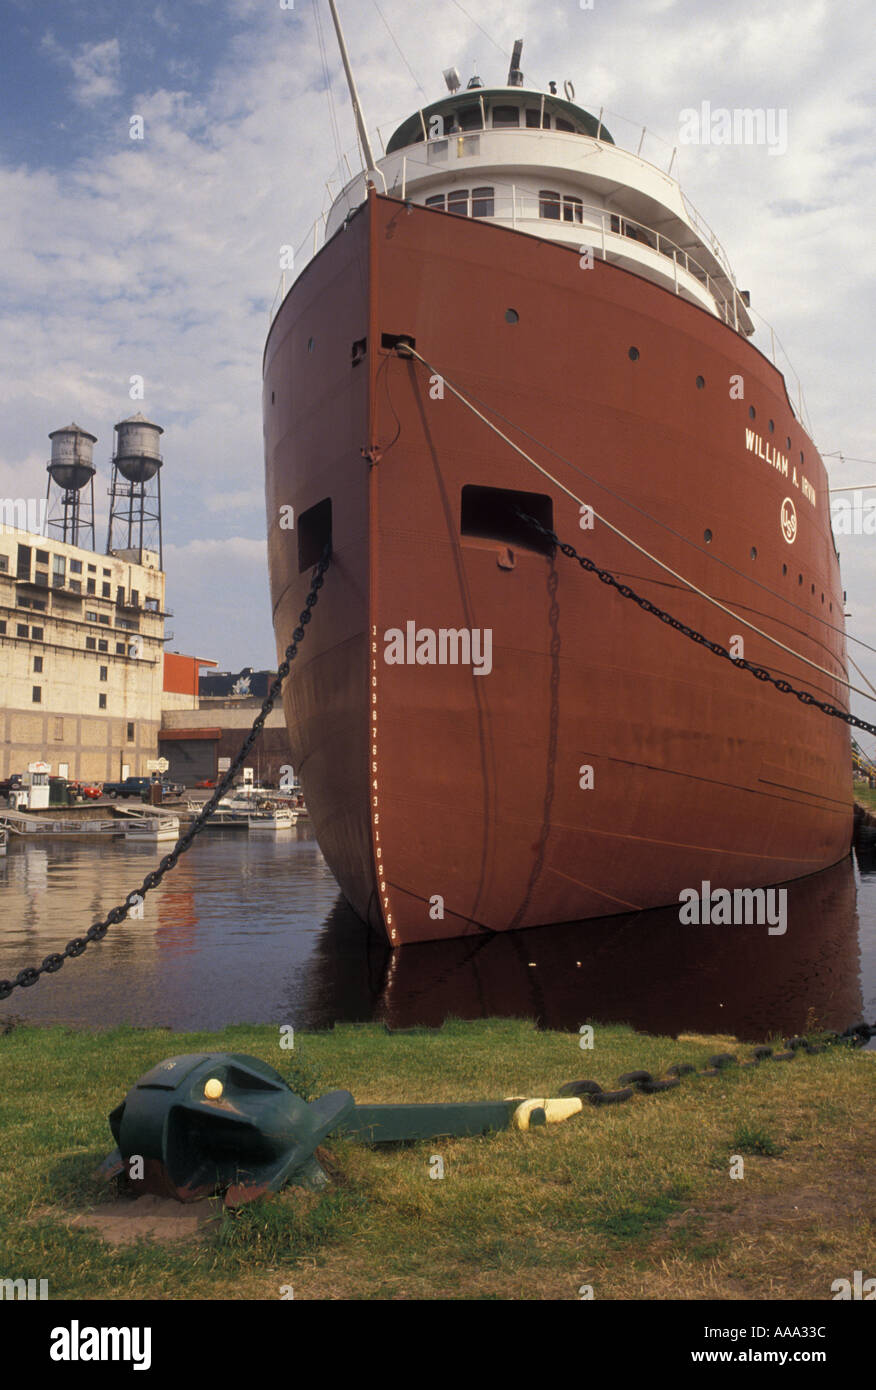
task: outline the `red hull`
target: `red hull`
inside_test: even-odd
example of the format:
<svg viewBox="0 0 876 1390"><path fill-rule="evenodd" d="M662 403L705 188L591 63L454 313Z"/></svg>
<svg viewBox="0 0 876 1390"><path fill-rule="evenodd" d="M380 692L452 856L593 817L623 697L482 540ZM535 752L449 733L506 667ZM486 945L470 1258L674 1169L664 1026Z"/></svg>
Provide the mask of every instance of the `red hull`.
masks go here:
<svg viewBox="0 0 876 1390"><path fill-rule="evenodd" d="M842 590L830 526L825 469L790 407L782 377L758 351L713 316L625 270L601 262L586 271L568 246L373 195L295 282L273 325L266 351L264 393L270 574L278 648L289 644L311 575L299 569L299 535L279 525L285 503L301 514L330 497L333 562L285 696L292 750L322 851L358 915L385 929L392 944L581 919L675 903L684 887L758 887L801 877L836 863L848 850L853 826L848 728L694 645L563 558L516 546L511 569L500 541L460 534L461 494L467 484L548 495L557 533L661 607L723 645L744 636L746 658L844 708L844 686L758 636L669 577L604 526L580 530L578 509L446 391L443 400L424 366L381 346L383 335L411 335L420 353L575 493L666 564L820 667L845 674ZM492 631L492 671L479 677L471 665L386 664L384 634L413 620L418 628ZM799 523L793 544L781 534L782 505L791 496ZM607 490L503 423L502 416L583 469ZM790 460L788 477L770 463L775 448ZM731 397L730 380L744 380L744 400ZM584 766L593 768L593 788L578 785Z"/></svg>

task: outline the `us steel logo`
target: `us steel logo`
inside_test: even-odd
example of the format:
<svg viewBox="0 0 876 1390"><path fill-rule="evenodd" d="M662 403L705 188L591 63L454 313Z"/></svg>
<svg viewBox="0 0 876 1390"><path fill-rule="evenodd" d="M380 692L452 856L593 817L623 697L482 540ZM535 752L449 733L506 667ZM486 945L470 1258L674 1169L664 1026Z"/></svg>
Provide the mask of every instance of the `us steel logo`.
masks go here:
<svg viewBox="0 0 876 1390"><path fill-rule="evenodd" d="M785 539L789 544L794 542L797 532L797 518L795 506L791 498L787 497L783 500L781 511L781 528Z"/></svg>

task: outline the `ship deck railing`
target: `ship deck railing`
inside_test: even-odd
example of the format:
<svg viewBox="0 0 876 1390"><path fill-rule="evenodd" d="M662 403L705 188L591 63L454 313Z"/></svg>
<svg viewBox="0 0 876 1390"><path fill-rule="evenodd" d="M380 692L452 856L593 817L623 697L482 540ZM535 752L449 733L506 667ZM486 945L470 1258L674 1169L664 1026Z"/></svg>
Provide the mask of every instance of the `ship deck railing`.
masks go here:
<svg viewBox="0 0 876 1390"><path fill-rule="evenodd" d="M580 101L576 98L576 104L597 113L598 131L610 127L612 138L611 142L601 140L599 135L584 137L632 154L663 174L672 177L678 154L678 144L674 145L651 129L595 102ZM708 222L682 190L676 173L675 178L683 203L692 223L732 281L734 277L729 258L722 244ZM361 168L361 157L358 146L351 146L340 158L325 186L331 203L337 195L330 186L336 182L341 189L355 176L351 162ZM382 157L386 156L387 144L393 133L411 115L409 111L392 121L375 128L374 133L379 141ZM473 126L466 134L496 127ZM499 129L519 133L524 127L503 127ZM326 223L325 212L316 224Z"/></svg>

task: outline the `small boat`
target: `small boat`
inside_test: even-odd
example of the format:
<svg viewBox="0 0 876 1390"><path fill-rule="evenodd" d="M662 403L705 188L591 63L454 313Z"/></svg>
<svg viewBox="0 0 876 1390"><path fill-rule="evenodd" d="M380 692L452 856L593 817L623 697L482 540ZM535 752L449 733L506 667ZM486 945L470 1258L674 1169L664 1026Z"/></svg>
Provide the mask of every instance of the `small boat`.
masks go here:
<svg viewBox="0 0 876 1390"><path fill-rule="evenodd" d="M150 844L162 842L176 841L179 837L180 829L179 817L158 815L152 816L145 815L130 819L125 825L124 834L126 840Z"/></svg>
<svg viewBox="0 0 876 1390"><path fill-rule="evenodd" d="M246 827L247 819L246 812L230 809L226 806L221 805L213 811L207 820L204 828L209 830L228 829L241 829ZM186 810L188 815L195 819L200 815L203 808L203 803L188 802Z"/></svg>
<svg viewBox="0 0 876 1390"><path fill-rule="evenodd" d="M245 815L256 805L256 800L252 795L239 791L235 791L221 798L217 804L216 811L222 811L238 813Z"/></svg>
<svg viewBox="0 0 876 1390"><path fill-rule="evenodd" d="M290 808L276 805L251 811L248 818L248 827L250 832L259 833L275 833L292 829L297 820L297 812Z"/></svg>

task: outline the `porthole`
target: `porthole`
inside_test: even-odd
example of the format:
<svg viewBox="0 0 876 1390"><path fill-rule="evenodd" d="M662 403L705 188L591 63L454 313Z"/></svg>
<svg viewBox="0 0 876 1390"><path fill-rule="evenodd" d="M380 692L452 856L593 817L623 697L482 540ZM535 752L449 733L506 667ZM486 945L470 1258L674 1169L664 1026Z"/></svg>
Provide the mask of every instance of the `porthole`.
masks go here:
<svg viewBox="0 0 876 1390"><path fill-rule="evenodd" d="M798 574L798 585L802 586L803 581L803 577L802 574Z"/></svg>
<svg viewBox="0 0 876 1390"><path fill-rule="evenodd" d="M707 544L711 543L713 536L712 530L707 528L704 532L704 540Z"/></svg>
<svg viewBox="0 0 876 1390"><path fill-rule="evenodd" d="M790 452L791 446L791 438L787 436L786 441L786 447Z"/></svg>
<svg viewBox="0 0 876 1390"><path fill-rule="evenodd" d="M756 412L754 407L750 406L748 412L749 416L753 421L756 417Z"/></svg>
<svg viewBox="0 0 876 1390"><path fill-rule="evenodd" d="M629 347L628 355L631 361L636 361L639 359L640 355L638 348L634 346Z"/></svg>
<svg viewBox="0 0 876 1390"><path fill-rule="evenodd" d="M782 568L782 572L783 576L787 576L787 564L783 563Z"/></svg>
<svg viewBox="0 0 876 1390"><path fill-rule="evenodd" d="M800 459L800 464L803 465L804 463L804 453L801 449L799 457Z"/></svg>
<svg viewBox="0 0 876 1390"><path fill-rule="evenodd" d="M705 385L705 380L703 376L699 375L696 378L696 387L700 390L704 389Z"/></svg>
<svg viewBox="0 0 876 1390"><path fill-rule="evenodd" d="M756 547L752 546L750 552L750 557L753 561L757 559L758 552Z"/></svg>
<svg viewBox="0 0 876 1390"><path fill-rule="evenodd" d="M768 422L769 433L773 433L775 429L774 421L771 418Z"/></svg>
<svg viewBox="0 0 876 1390"><path fill-rule="evenodd" d="M519 314L515 309L508 307L505 312L505 319L510 324L516 324L519 320Z"/></svg>
<svg viewBox="0 0 876 1390"><path fill-rule="evenodd" d="M825 600L824 596L824 593L822 593L821 596L821 602L823 605Z"/></svg>
<svg viewBox="0 0 876 1390"><path fill-rule="evenodd" d="M275 393L272 389L271 398L271 403L274 404L275 402Z"/></svg>
<svg viewBox="0 0 876 1390"><path fill-rule="evenodd" d="M307 347L308 353L312 353L314 349L314 338L310 337L308 341Z"/></svg>

